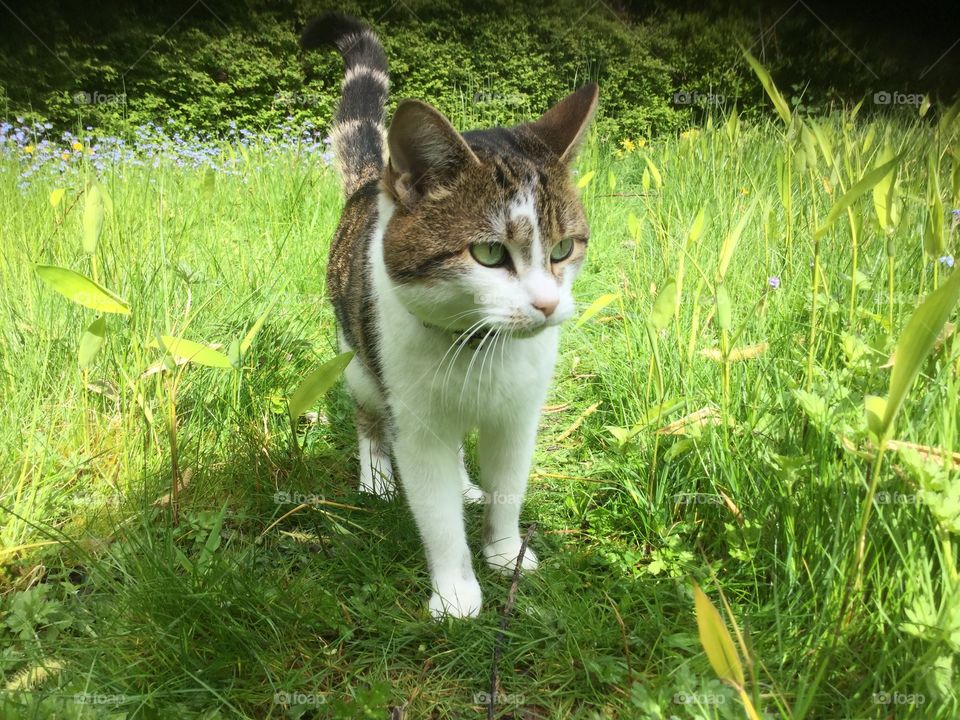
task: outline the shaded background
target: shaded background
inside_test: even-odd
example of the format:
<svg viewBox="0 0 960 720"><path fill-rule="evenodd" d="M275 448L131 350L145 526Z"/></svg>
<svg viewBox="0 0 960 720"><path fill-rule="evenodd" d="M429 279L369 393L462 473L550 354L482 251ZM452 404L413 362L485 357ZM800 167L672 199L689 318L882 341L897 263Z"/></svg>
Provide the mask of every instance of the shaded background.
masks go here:
<svg viewBox="0 0 960 720"><path fill-rule="evenodd" d="M45 121L69 128L88 126L118 132L152 121L220 133L228 122L263 131L286 121L327 123L339 90L343 66L334 52L301 53L295 39L306 18L328 9L346 9L373 24L382 35L391 63L394 99L415 95L435 104L462 127L521 119L538 113L565 92L591 78L602 83L602 129L613 135L648 136L700 121L708 110L737 107L750 113L770 112L758 83L743 60L738 45L748 48L768 66L780 88L792 103L819 112L865 99L863 111L911 112L925 92L946 102L960 90L960 13L954 3L929 0L840 4L816 0L753 2L691 2L587 0L476 3L393 0L371 3L326 3L303 0L181 0L162 4L141 0L89 2L41 0L0 1L0 115Z"/></svg>

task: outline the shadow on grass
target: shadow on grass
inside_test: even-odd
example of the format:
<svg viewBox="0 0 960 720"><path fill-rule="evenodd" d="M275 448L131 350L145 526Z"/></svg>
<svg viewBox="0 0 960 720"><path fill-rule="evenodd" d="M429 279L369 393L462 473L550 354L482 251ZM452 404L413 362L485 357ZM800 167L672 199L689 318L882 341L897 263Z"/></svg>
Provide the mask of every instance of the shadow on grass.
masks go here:
<svg viewBox="0 0 960 720"><path fill-rule="evenodd" d="M59 707L65 712L93 701L135 717L199 716L218 707L226 717L383 717L390 708L402 708L408 717L477 715L489 690L491 659L510 580L488 571L479 557L481 509L468 508L468 525L478 576L485 592L485 609L478 620L432 622L425 609L430 584L417 532L403 500L388 502L357 494L350 404L342 387L327 398L328 426L305 430L302 456L279 446L266 453L255 437L237 438L233 462L197 470L182 499L180 524L174 527L168 507L147 506L130 519L116 522L109 542L87 540L49 560L74 573L59 576L57 599L66 621L57 639L57 660L64 665L56 688L4 698L21 712ZM498 717L549 717L607 701L628 702L630 683L646 670L665 629L647 619L688 613L687 600L674 581L644 585L611 573L602 560L563 544L560 536L543 533L532 542L544 561L542 571L521 581L500 662Z"/></svg>

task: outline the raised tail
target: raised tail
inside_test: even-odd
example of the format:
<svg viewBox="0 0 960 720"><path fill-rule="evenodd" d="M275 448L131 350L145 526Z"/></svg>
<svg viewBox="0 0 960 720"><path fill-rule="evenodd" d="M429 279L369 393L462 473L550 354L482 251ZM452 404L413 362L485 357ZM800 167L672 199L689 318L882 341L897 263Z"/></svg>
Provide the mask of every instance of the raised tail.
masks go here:
<svg viewBox="0 0 960 720"><path fill-rule="evenodd" d="M330 133L333 143L333 152L344 182L344 192L348 197L364 184L381 176L384 168L384 108L388 97L389 81L386 55L383 47L373 30L355 18L345 14L329 13L310 20L301 34L300 43L305 50L330 45L336 47L344 59L346 69L341 98Z"/></svg>

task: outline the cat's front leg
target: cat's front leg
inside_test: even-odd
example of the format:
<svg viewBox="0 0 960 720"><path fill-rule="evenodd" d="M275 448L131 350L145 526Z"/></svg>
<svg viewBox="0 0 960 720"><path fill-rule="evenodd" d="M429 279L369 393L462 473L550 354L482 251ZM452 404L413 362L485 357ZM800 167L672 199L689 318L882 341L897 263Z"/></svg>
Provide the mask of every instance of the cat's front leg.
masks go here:
<svg viewBox="0 0 960 720"><path fill-rule="evenodd" d="M483 554L490 567L504 574L511 574L514 570L522 543L519 530L519 518L535 443L539 412L537 408L505 421L493 422L481 426L478 442L478 448L482 486L487 491ZM526 547L521 566L523 570L532 571L538 567L537 557L531 548Z"/></svg>
<svg viewBox="0 0 960 720"><path fill-rule="evenodd" d="M473 617L479 614L481 603L481 590L474 573L464 525L463 508L462 465L457 441L432 434L419 419L410 418L408 422L399 421L397 426L403 428L396 436L394 452L405 493L424 545L430 572L433 592L429 601L429 610L433 616Z"/></svg>

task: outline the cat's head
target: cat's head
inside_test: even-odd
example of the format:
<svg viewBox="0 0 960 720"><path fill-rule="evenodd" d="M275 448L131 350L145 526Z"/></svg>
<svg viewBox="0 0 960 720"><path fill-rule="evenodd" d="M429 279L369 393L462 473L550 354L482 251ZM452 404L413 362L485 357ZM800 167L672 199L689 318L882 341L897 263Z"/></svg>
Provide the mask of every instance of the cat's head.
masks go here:
<svg viewBox="0 0 960 720"><path fill-rule="evenodd" d="M568 96L533 123L459 134L437 110L417 100L400 103L388 132L389 159L382 180L385 201L394 207L384 233L382 258L402 304L425 323L452 330L489 327L523 337L569 319L575 313L571 287L584 259L590 230L571 177L570 165L593 115L598 95L597 85L588 85Z"/></svg>

